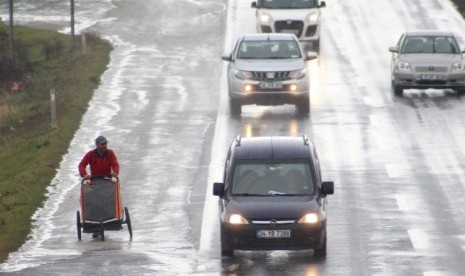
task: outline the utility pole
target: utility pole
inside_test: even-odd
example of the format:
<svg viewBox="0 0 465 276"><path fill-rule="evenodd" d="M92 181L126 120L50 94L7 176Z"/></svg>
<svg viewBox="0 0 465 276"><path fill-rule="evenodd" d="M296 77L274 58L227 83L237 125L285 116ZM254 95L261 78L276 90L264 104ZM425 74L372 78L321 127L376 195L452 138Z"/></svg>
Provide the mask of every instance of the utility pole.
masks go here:
<svg viewBox="0 0 465 276"><path fill-rule="evenodd" d="M15 64L14 51L14 40L13 21L13 0L9 0L9 14L10 32L10 60L13 65Z"/></svg>
<svg viewBox="0 0 465 276"><path fill-rule="evenodd" d="M71 36L72 47L74 47L74 37L75 33L74 12L74 0L70 0L70 14L71 18L70 22Z"/></svg>

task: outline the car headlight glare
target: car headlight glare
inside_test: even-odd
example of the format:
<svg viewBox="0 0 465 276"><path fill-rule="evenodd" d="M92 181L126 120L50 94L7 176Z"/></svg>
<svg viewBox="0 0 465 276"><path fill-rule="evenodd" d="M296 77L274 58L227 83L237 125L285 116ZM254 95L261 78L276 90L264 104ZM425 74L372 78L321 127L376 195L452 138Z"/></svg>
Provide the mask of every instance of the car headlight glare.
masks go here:
<svg viewBox="0 0 465 276"><path fill-rule="evenodd" d="M234 70L234 73L236 77L242 80L251 79L252 77L252 73L249 71L238 70Z"/></svg>
<svg viewBox="0 0 465 276"><path fill-rule="evenodd" d="M228 218L227 222L231 224L248 224L247 220L240 215L238 214L230 214L228 217Z"/></svg>
<svg viewBox="0 0 465 276"><path fill-rule="evenodd" d="M308 14L306 17L306 21L310 23L315 22L319 19L319 14L315 13L310 13L312 14Z"/></svg>
<svg viewBox="0 0 465 276"><path fill-rule="evenodd" d="M464 71L465 67L463 63L454 63L452 66L452 71Z"/></svg>
<svg viewBox="0 0 465 276"><path fill-rule="evenodd" d="M308 213L301 218L298 223L313 224L318 223L320 220L320 218L318 214L314 213Z"/></svg>
<svg viewBox="0 0 465 276"><path fill-rule="evenodd" d="M307 68L304 68L302 69L291 71L289 77L292 79L300 79L304 77L305 77L307 70Z"/></svg>
<svg viewBox="0 0 465 276"><path fill-rule="evenodd" d="M272 23L273 19L272 19L271 15L270 15L266 13L262 13L259 18L260 18L260 22L263 24L268 24Z"/></svg>
<svg viewBox="0 0 465 276"><path fill-rule="evenodd" d="M411 67L409 63L403 62L399 62L397 66L398 69L402 71L406 71L409 72L411 71Z"/></svg>

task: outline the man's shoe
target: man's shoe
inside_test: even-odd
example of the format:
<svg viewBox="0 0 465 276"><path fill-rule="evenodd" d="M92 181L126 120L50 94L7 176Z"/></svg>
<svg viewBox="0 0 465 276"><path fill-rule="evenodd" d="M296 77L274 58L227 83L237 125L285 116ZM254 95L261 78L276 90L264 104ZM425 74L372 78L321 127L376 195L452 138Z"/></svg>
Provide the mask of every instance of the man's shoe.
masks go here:
<svg viewBox="0 0 465 276"><path fill-rule="evenodd" d="M92 236L93 239L95 239L99 238L99 234L97 233L93 233Z"/></svg>

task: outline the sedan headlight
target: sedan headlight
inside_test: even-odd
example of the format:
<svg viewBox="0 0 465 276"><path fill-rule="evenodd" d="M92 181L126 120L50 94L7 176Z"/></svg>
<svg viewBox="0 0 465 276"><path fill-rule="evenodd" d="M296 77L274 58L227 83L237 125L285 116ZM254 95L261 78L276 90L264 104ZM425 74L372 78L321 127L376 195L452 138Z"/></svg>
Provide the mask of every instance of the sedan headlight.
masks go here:
<svg viewBox="0 0 465 276"><path fill-rule="evenodd" d="M250 71L246 71L234 69L234 71L233 72L235 76L239 79L244 80L248 79L252 79L252 73Z"/></svg>
<svg viewBox="0 0 465 276"><path fill-rule="evenodd" d="M271 16L272 15L270 15L266 13L262 13L259 18L262 25L263 24L269 24L273 22L273 20Z"/></svg>
<svg viewBox="0 0 465 276"><path fill-rule="evenodd" d="M399 62L397 66L398 70L407 72L411 72L411 67L409 63L403 62Z"/></svg>
<svg viewBox="0 0 465 276"><path fill-rule="evenodd" d="M302 69L291 71L289 77L292 79L300 79L304 77L305 77L307 70L307 68L304 68Z"/></svg>
<svg viewBox="0 0 465 276"><path fill-rule="evenodd" d="M300 223L309 224L313 224L317 223L321 221L320 216L316 213L309 213L305 215L297 222Z"/></svg>
<svg viewBox="0 0 465 276"><path fill-rule="evenodd" d="M464 71L465 67L463 63L454 63L452 66L452 70L453 72Z"/></svg>
<svg viewBox="0 0 465 276"><path fill-rule="evenodd" d="M310 13L312 14L308 14L306 17L306 21L310 23L318 21L319 17L319 14L317 13Z"/></svg>
<svg viewBox="0 0 465 276"><path fill-rule="evenodd" d="M227 218L226 222L232 224L248 224L248 221L240 215L238 214L229 214L227 217Z"/></svg>

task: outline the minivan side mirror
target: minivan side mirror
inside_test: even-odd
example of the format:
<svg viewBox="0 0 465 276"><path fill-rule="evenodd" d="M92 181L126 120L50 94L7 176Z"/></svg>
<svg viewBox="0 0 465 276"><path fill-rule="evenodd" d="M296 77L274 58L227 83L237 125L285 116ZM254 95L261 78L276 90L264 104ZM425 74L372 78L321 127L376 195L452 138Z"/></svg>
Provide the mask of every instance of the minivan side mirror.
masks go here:
<svg viewBox="0 0 465 276"><path fill-rule="evenodd" d="M255 1L254 0L251 4L251 7L254 8L259 8L257 6L257 2Z"/></svg>
<svg viewBox="0 0 465 276"><path fill-rule="evenodd" d="M221 183L217 182L213 184L213 195L221 197L225 196L224 195L224 183Z"/></svg>
<svg viewBox="0 0 465 276"><path fill-rule="evenodd" d="M334 194L334 182L332 181L323 181L322 184L321 191L324 196L331 194Z"/></svg>
<svg viewBox="0 0 465 276"><path fill-rule="evenodd" d="M389 47L389 52L396 53L400 52L399 51L398 47L396 46L393 46Z"/></svg>
<svg viewBox="0 0 465 276"><path fill-rule="evenodd" d="M320 8L326 7L326 5L325 1L321 1L319 7Z"/></svg>
<svg viewBox="0 0 465 276"><path fill-rule="evenodd" d="M222 55L222 60L228 61L232 61L232 56L231 52L224 52Z"/></svg>

